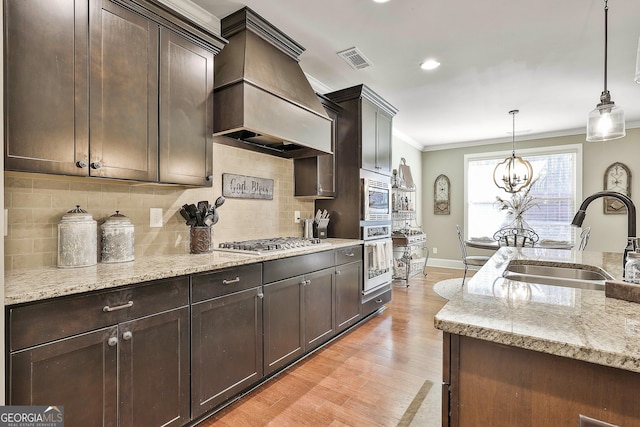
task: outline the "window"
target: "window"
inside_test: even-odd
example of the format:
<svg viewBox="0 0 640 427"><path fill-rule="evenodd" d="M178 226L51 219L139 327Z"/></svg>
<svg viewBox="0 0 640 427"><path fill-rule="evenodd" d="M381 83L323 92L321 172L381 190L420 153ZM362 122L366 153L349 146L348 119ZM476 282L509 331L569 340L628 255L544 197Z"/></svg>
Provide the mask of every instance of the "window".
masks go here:
<svg viewBox="0 0 640 427"><path fill-rule="evenodd" d="M523 215L525 220L541 239L575 242L575 229L570 224L581 198L581 183L582 145L565 145L561 146L519 150L517 154L530 162L533 168L535 182L531 188L530 194L535 198L536 204ZM506 157L512 154L508 151L465 155L465 222L466 237L482 238L487 237L491 238L496 231L509 223L506 212L499 210L495 200L497 196L508 199L512 196L495 185L493 179L493 172L496 165Z"/></svg>

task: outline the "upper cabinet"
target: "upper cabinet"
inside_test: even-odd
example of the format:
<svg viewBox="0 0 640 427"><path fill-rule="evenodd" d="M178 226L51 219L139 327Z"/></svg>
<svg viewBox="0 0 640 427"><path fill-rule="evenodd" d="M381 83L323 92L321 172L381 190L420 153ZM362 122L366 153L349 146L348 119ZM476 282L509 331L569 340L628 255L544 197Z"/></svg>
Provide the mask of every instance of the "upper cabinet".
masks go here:
<svg viewBox="0 0 640 427"><path fill-rule="evenodd" d="M366 170L391 176L392 164L392 118L398 112L395 108L365 85L360 85L326 94L328 98L337 103L345 110L340 119L349 129L355 129L360 151L359 155L360 167Z"/></svg>
<svg viewBox="0 0 640 427"><path fill-rule="evenodd" d="M320 94L319 98L327 114L332 121L331 130L331 151L335 154L329 154L306 158L294 159L293 163L294 169L294 197L330 198L335 196L336 186L336 152L337 128L341 107Z"/></svg>
<svg viewBox="0 0 640 427"><path fill-rule="evenodd" d="M212 172L213 86L213 57L224 45L225 41L209 34L152 4L125 0L39 0L33 1L5 0L6 52L5 94L7 99L5 141L5 169L22 171L111 178L150 182L210 186Z"/></svg>

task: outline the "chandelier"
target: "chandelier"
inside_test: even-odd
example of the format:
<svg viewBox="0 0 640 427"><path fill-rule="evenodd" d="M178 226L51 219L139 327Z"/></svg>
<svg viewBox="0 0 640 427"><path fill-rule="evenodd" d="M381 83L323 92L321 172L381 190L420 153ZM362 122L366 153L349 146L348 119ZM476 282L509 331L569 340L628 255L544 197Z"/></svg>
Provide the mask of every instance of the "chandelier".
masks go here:
<svg viewBox="0 0 640 427"><path fill-rule="evenodd" d="M512 137L512 155L501 162L495 168L493 177L495 185L509 193L516 193L531 183L533 170L531 164L527 161L515 155L515 116L520 110L512 110L508 113L512 115L513 126Z"/></svg>
<svg viewBox="0 0 640 427"><path fill-rule="evenodd" d="M607 51L608 17L608 2L605 0L605 6L604 10L605 14L604 73L604 89L601 94L599 103L594 110L589 113L587 127L586 141L591 142L606 141L620 138L626 136L624 114L623 110L615 105L611 98L610 93L607 89Z"/></svg>

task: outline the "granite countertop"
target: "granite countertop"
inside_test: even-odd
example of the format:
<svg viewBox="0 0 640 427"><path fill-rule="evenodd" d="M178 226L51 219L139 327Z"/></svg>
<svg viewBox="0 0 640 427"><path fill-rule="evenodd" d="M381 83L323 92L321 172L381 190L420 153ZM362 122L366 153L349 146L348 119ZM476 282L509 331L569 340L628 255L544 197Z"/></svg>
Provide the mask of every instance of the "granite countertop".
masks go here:
<svg viewBox="0 0 640 427"><path fill-rule="evenodd" d="M351 239L331 239L322 241L328 245L309 246L261 255L253 255L214 251L206 254L167 255L144 257L131 262L108 264L99 263L95 266L78 268L67 268L49 267L9 271L5 276L5 306L92 291L149 281L209 271L287 257L329 250L360 244L364 241Z"/></svg>
<svg viewBox="0 0 640 427"><path fill-rule="evenodd" d="M497 251L492 257L436 315L434 321L435 327L449 333L456 334L631 371L640 372L640 304L605 297L605 290L590 290L512 281L502 277L502 273L511 259L523 259L554 263L570 263L590 265L602 268L616 278L621 278L622 268L622 254L597 252L504 247Z"/></svg>

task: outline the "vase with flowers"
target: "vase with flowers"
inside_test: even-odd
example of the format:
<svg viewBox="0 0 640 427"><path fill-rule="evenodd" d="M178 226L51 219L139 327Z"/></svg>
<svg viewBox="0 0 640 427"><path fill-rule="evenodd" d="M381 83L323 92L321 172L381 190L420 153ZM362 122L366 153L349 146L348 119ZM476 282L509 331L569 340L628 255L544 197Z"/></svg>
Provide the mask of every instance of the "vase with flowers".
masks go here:
<svg viewBox="0 0 640 427"><path fill-rule="evenodd" d="M525 220L524 217L525 212L534 207L539 207L535 197L531 194L531 190L538 178L536 178L527 186L522 189L518 192L512 194L510 198L503 198L497 195L495 205L499 211L506 211L507 217L505 224L506 227L521 229L532 229Z"/></svg>

